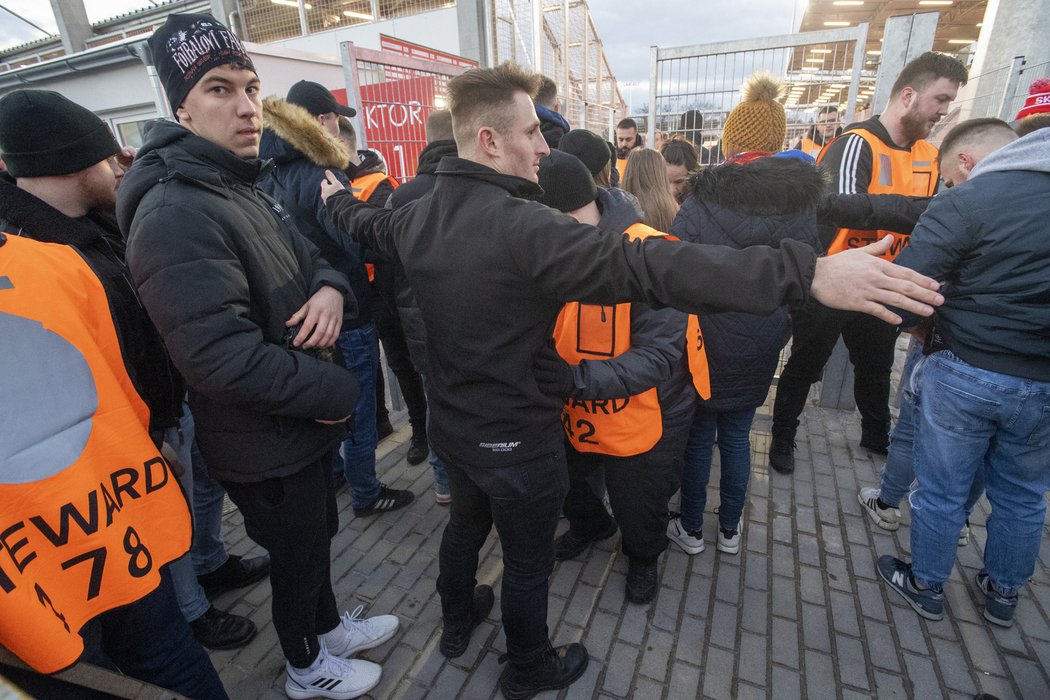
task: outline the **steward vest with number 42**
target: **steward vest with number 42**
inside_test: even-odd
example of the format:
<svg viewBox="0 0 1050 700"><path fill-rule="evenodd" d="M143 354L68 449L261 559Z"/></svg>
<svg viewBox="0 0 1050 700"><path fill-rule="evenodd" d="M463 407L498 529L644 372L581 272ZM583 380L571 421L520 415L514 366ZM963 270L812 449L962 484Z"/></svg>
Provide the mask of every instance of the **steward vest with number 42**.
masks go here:
<svg viewBox="0 0 1050 700"><path fill-rule="evenodd" d="M563 426L566 436L576 451L626 457L641 454L653 448L662 436L662 415L657 388L653 387L639 394L624 398L601 400L584 400L568 399L563 410ZM554 339L559 355L572 365L584 360L606 360L614 358L631 349L631 304L595 305L571 302L563 307L555 324ZM710 398L710 384L706 354L698 320L694 314L688 317L686 347L690 370L696 390L705 398ZM637 222L624 232L632 241L666 234Z"/></svg>
<svg viewBox="0 0 1050 700"><path fill-rule="evenodd" d="M936 147L924 140L916 140L909 151L889 147L878 137L866 129L853 129L843 134L838 138L844 138L851 134L859 135L870 147L872 155L871 177L867 192L871 194L895 194L926 197L934 194L939 176ZM910 235L884 230L870 231L842 228L827 250L830 255L852 248L858 248L876 242L888 234L895 238L889 252L882 257L892 261L908 243ZM822 161L827 149L818 157L818 164Z"/></svg>
<svg viewBox="0 0 1050 700"><path fill-rule="evenodd" d="M0 234L0 417L0 643L41 673L54 673L74 663L84 650L79 629L97 614L137 601L160 584L160 567L188 551L192 525L186 501L178 482L147 433L149 411L128 377L103 285L74 248Z"/></svg>
<svg viewBox="0 0 1050 700"><path fill-rule="evenodd" d="M350 181L351 191L355 198L361 201L367 202L381 183L387 181L396 189L399 184L397 180L381 172L361 176ZM369 282L375 281L375 268L373 263L365 263Z"/></svg>

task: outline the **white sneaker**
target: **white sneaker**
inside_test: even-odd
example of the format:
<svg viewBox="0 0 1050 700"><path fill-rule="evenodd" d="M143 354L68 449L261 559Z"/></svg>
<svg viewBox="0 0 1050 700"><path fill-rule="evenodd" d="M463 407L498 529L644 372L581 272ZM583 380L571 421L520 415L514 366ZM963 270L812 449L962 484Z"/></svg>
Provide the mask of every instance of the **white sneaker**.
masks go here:
<svg viewBox="0 0 1050 700"><path fill-rule="evenodd" d="M372 689L379 683L381 676L381 667L377 664L362 660L345 660L330 654L322 640L319 656L308 669L298 669L286 663L287 678L285 685L286 694L291 698L300 699L319 697L347 700L359 697Z"/></svg>
<svg viewBox="0 0 1050 700"><path fill-rule="evenodd" d="M704 541L701 531L691 532L686 531L682 524L681 519L677 513L671 513L671 519L669 520L666 532L668 538L679 546L682 550L691 555L702 553L704 550Z"/></svg>
<svg viewBox="0 0 1050 700"><path fill-rule="evenodd" d="M393 615L381 615L365 619L360 618L364 608L361 604L352 613L346 612L335 629L319 636L332 656L347 658L360 651L377 647L393 637L399 626L399 619Z"/></svg>
<svg viewBox="0 0 1050 700"><path fill-rule="evenodd" d="M878 504L880 489L876 487L864 487L858 494L858 500L871 520L880 528L891 531L895 531L899 528L901 513L899 509L895 507L881 508Z"/></svg>
<svg viewBox="0 0 1050 700"><path fill-rule="evenodd" d="M719 527L717 542L717 550L729 554L735 554L739 553L742 536L742 517L734 531L728 531Z"/></svg>

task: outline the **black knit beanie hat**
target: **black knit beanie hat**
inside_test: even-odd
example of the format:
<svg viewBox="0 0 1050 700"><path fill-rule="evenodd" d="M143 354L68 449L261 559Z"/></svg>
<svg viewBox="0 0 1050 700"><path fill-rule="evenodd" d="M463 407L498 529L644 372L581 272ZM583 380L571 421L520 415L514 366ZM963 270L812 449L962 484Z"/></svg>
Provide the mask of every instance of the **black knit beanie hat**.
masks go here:
<svg viewBox="0 0 1050 700"><path fill-rule="evenodd" d="M88 168L112 156L120 150L108 126L91 111L71 101L55 91L19 89L0 98L0 151L10 173L15 177L44 177L71 174Z"/></svg>
<svg viewBox="0 0 1050 700"><path fill-rule="evenodd" d="M597 175L605 166L611 162L608 144L603 138L588 129L572 129L563 135L558 145L558 149L577 157L585 164L592 175Z"/></svg>
<svg viewBox="0 0 1050 700"><path fill-rule="evenodd" d="M575 211L597 199L597 190L590 172L579 158L559 150L552 150L549 155L540 161L538 174L539 184L545 192L537 201L563 212Z"/></svg>
<svg viewBox="0 0 1050 700"><path fill-rule="evenodd" d="M181 106L186 96L200 79L213 68L234 63L254 72L255 68L239 39L228 29L209 14L186 14L170 14L166 21L147 41L157 71L173 112Z"/></svg>

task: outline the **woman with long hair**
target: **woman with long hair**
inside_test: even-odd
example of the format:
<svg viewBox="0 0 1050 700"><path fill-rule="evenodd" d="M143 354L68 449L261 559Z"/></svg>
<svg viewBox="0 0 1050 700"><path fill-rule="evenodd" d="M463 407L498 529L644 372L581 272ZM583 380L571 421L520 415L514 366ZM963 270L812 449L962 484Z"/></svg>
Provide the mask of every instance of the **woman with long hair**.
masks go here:
<svg viewBox="0 0 1050 700"><path fill-rule="evenodd" d="M642 208L644 223L659 231L668 232L678 212L679 206L671 192L668 182L666 161L660 153L650 148L639 148L630 153L624 177L621 183L622 188L637 197Z"/></svg>

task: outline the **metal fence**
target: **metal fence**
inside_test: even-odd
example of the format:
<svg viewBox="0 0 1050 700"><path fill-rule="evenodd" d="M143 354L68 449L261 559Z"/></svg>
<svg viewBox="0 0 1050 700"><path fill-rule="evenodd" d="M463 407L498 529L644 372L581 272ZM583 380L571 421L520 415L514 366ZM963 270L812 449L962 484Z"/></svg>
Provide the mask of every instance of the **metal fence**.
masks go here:
<svg viewBox="0 0 1050 700"><path fill-rule="evenodd" d="M786 91L785 102L788 124L787 146L795 142L811 128L821 107L832 105L838 108L841 122L851 122L858 107L865 107L874 92L878 66L878 53L865 51L867 23L851 28L673 48L653 47L651 55L650 92L646 126L649 144L654 142L657 131L682 134L708 148L718 145L724 120L741 99L741 88L747 77L757 71L767 71L783 79ZM698 113L702 116L702 128L695 129L696 119L686 113Z"/></svg>
<svg viewBox="0 0 1050 700"><path fill-rule="evenodd" d="M246 39L253 42L264 43L371 22L391 19L454 6L456 0L238 0L238 9Z"/></svg>
<svg viewBox="0 0 1050 700"><path fill-rule="evenodd" d="M625 112L625 106L585 0L492 0L490 54L494 64L509 60L549 77L557 84L562 113L573 127L587 128L610 136L616 119Z"/></svg>

